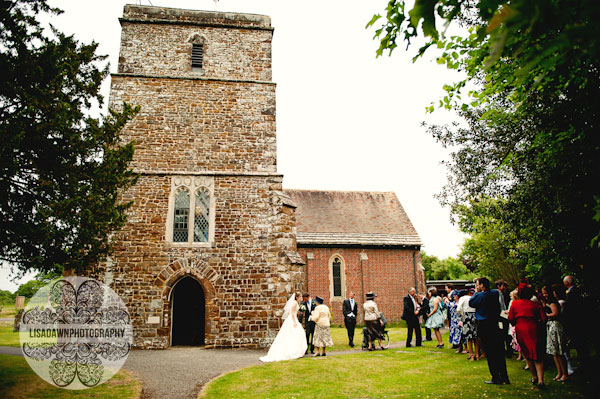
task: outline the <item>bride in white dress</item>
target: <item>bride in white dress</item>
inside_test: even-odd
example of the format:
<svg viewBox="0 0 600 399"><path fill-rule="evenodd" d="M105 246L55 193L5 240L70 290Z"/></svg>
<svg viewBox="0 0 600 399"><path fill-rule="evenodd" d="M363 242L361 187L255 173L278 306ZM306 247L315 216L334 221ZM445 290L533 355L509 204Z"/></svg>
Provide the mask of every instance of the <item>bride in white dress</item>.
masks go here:
<svg viewBox="0 0 600 399"><path fill-rule="evenodd" d="M285 305L282 317L284 321L266 356L260 358L261 361L266 362L289 360L302 357L306 353L307 345L305 331L300 323L297 319L298 301L301 297L299 293L294 293L290 298Z"/></svg>

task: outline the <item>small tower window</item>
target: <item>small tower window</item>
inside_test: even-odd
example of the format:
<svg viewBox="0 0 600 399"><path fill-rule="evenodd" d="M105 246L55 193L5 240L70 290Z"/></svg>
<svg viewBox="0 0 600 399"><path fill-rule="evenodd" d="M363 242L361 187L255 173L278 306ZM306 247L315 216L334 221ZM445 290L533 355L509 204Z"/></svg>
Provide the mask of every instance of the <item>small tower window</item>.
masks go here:
<svg viewBox="0 0 600 399"><path fill-rule="evenodd" d="M191 65L193 70L198 69L202 69L203 63L203 45L201 44L192 44L192 61Z"/></svg>

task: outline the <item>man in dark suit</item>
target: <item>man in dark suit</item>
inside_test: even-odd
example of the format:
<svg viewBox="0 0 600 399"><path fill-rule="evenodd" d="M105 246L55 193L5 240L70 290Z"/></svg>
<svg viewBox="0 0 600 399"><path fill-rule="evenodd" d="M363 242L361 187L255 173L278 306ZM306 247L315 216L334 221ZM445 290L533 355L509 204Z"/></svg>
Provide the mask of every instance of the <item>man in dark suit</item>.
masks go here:
<svg viewBox="0 0 600 399"><path fill-rule="evenodd" d="M422 336L418 317L420 309L417 300L415 288L411 287L408 293L404 298L403 303L403 313L401 318L406 321L408 330L407 334L406 347L411 347L412 336L414 330L416 337L416 346L422 346Z"/></svg>
<svg viewBox="0 0 600 399"><path fill-rule="evenodd" d="M305 313L303 318L307 342L307 354L309 350L311 354L315 354L314 353L313 337L315 328L315 322L310 320L310 316L312 312L316 306L316 302L311 299L308 293L303 293L303 300L302 304L306 309Z"/></svg>
<svg viewBox="0 0 600 399"><path fill-rule="evenodd" d="M588 330L584 325L586 305L579 289L575 284L574 277L569 275L562 280L566 290L566 301L564 305L564 310L562 315L565 331L567 336L570 340L571 345L576 349L579 363L584 372L588 371L590 359L589 352Z"/></svg>
<svg viewBox="0 0 600 399"><path fill-rule="evenodd" d="M508 284L503 280L498 280L495 282L496 288L499 292L499 296L501 311L507 311L510 300L510 296L508 288ZM503 340L505 347L506 357L511 359L513 352L512 345L512 337L509 333L509 324L508 319L501 317L499 322L502 323L502 332Z"/></svg>
<svg viewBox="0 0 600 399"><path fill-rule="evenodd" d="M488 384L510 384L507 373L503 339L501 330L498 325L500 317L500 308L499 291L490 289L490 282L487 278L483 277L476 280L476 292L469 301L469 306L476 309L477 332L482 344L487 360L489 370L492 377L491 381L484 381Z"/></svg>
<svg viewBox="0 0 600 399"><path fill-rule="evenodd" d="M350 291L349 298L344 300L342 308L344 319L345 328L347 329L348 338L350 347L354 347L353 339L356 325L357 315L357 304L354 298L355 296L353 292Z"/></svg>
<svg viewBox="0 0 600 399"><path fill-rule="evenodd" d="M425 323L428 317L427 316L430 310L429 305L429 301L428 294L425 295L421 294L420 316L424 317L423 318L423 323ZM431 329L424 326L425 332L425 340L423 341L432 341L432 333Z"/></svg>

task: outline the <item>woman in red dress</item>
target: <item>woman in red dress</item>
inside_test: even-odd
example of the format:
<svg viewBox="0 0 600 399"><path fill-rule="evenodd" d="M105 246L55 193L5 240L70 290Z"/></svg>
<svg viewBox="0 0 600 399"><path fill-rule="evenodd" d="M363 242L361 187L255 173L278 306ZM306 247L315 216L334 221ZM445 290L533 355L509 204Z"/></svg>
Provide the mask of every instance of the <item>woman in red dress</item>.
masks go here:
<svg viewBox="0 0 600 399"><path fill-rule="evenodd" d="M520 284L518 290L520 299L513 302L508 315L509 320L515 327L516 338L521 348L523 355L526 359L532 374L531 382L539 388L544 388L543 375L544 368L543 361L545 353L543 337L541 333L545 322L546 317L539 302L530 301L535 292L532 287L524 284Z"/></svg>

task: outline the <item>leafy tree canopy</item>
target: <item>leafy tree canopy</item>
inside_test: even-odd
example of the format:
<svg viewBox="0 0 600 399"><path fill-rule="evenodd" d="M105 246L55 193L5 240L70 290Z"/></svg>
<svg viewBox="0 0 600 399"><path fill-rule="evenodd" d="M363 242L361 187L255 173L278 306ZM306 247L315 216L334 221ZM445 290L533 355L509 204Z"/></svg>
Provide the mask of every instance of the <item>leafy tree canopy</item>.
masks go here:
<svg viewBox="0 0 600 399"><path fill-rule="evenodd" d="M0 239L0 259L10 263L21 273L28 270L51 271L62 267L79 272L95 265L110 249L109 234L122 226L128 205L117 202L118 191L133 184L135 177L128 166L133 154L133 144L120 144L117 135L126 122L134 116L137 110L125 104L121 112L110 111L106 118L98 119L90 116L90 110L94 102L101 104L103 100L99 92L101 82L107 75L109 66L98 67L105 57L96 54L97 43L81 44L74 37L65 35L53 28L44 30L37 19L40 13L59 14L60 10L48 6L45 0L1 0L0 5L0 130L2 144L0 148L0 224L4 227Z"/></svg>
<svg viewBox="0 0 600 399"><path fill-rule="evenodd" d="M61 273L56 271L45 273L39 273L31 280L21 284L17 290L14 295L23 296L27 298L31 298L40 288L50 283L51 281L61 277Z"/></svg>
<svg viewBox="0 0 600 399"><path fill-rule="evenodd" d="M444 259L440 259L436 256L428 255L423 251L421 252L422 264L425 270L424 272L426 280L471 280L477 276L468 269L462 261L456 258L449 257Z"/></svg>
<svg viewBox="0 0 600 399"><path fill-rule="evenodd" d="M596 23L600 13L600 2L589 0L416 0L410 10L404 1L391 0L388 5L383 23L375 35L380 41L379 56L387 50L391 53L404 39L409 47L418 36L427 42L417 52L416 59L429 49L438 48L438 62L465 73L466 79L443 86L448 94L438 105L457 111L466 125L429 126L429 132L445 146L452 149L449 181L440 197L442 203L449 205L464 230L473 234L462 255L471 257L482 270L511 271L505 279L532 277L541 281L546 275L575 274L593 287L599 276L600 188L597 183L600 179L600 115L595 99L600 97L600 25ZM376 14L368 25L373 25L382 18Z"/></svg>
<svg viewBox="0 0 600 399"><path fill-rule="evenodd" d="M14 304L15 300L15 294L14 294L7 290L0 290L0 304Z"/></svg>

